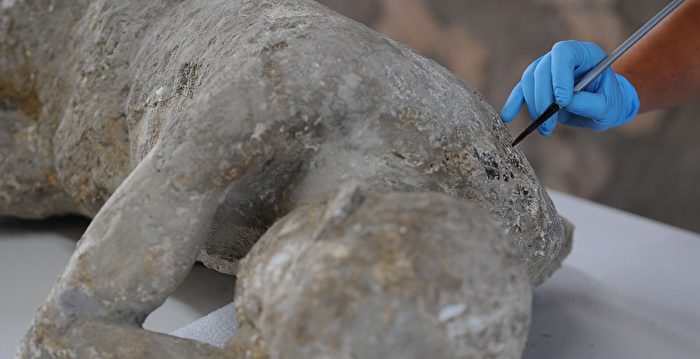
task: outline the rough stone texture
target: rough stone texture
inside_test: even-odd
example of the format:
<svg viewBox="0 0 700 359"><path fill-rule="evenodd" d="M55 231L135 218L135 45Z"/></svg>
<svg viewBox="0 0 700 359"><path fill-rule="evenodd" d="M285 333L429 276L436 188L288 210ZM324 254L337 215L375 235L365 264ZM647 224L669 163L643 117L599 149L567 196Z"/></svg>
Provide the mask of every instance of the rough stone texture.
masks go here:
<svg viewBox="0 0 700 359"><path fill-rule="evenodd" d="M428 193L417 194L395 193L384 195L366 194L350 186L342 189L337 197L321 205L300 207L279 221L264 235L244 261L236 291L237 318L244 328L230 343L230 350L244 357L303 358L519 358L525 343L531 306L530 288L526 274L521 269L516 248L487 213L472 204L440 194Z"/></svg>
<svg viewBox="0 0 700 359"><path fill-rule="evenodd" d="M611 51L669 2L664 0L364 0L318 0L334 9L414 48L424 55L437 61L478 88L495 107L500 108L527 65L550 49L556 41L567 39L594 41ZM696 139L700 126L700 105L696 102L676 109L645 114L623 127L604 133L597 133L558 125L554 136L546 139L529 139L521 145L545 185L642 215L700 232L700 223L697 219L700 212L700 188L697 184L700 173L700 143ZM526 115L509 127L514 135L525 129ZM371 10L365 3L373 3Z"/></svg>
<svg viewBox="0 0 700 359"><path fill-rule="evenodd" d="M142 320L167 297L182 280L197 257L218 270L230 272L260 236L281 217L334 191L351 180L370 193L403 192L439 192L472 203L485 211L516 246L531 282L541 282L557 267L567 252L570 240L550 200L520 150L508 146L512 139L494 111L473 88L445 69L404 47L309 0L242 1L98 1L61 2L5 1L0 9L1 158L0 189L0 214L37 218L64 213L78 213L94 217L70 262L37 315L20 349L22 357L60 357L86 342L112 344L108 331L98 331L83 341L60 340L67 333L82 333L97 322L121 326L129 336L140 337ZM167 337L143 335L144 346L172 341ZM147 356L134 348L133 357Z"/></svg>

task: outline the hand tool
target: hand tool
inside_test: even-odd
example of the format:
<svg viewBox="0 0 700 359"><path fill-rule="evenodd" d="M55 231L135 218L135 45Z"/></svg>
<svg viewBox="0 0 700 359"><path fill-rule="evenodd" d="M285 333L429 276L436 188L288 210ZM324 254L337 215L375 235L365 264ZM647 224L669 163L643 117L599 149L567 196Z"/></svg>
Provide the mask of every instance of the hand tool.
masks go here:
<svg viewBox="0 0 700 359"><path fill-rule="evenodd" d="M623 43L612 53L604 59L596 66L584 75L576 84L573 91L577 92L582 90L615 61L636 43L675 9L685 1L683 0L674 0ZM554 101L549 107L516 138L512 145L514 147L553 115L560 110L560 106Z"/></svg>

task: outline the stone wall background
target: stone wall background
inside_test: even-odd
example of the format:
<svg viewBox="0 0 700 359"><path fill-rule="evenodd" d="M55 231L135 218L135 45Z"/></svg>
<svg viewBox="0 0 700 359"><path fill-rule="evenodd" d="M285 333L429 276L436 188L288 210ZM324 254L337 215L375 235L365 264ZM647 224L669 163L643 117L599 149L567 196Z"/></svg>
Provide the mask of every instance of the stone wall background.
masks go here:
<svg viewBox="0 0 700 359"><path fill-rule="evenodd" d="M478 88L498 111L529 63L550 49L556 41L570 39L593 41L611 51L667 4L665 0L325 0L318 0L323 4L374 29L408 45L445 66ZM602 133L558 126L553 136L545 139L535 134L521 145L543 182L549 187L688 229L700 232L700 140L700 100L682 107L643 115L621 128ZM523 130L529 120L521 113L520 118L508 127L514 135Z"/></svg>

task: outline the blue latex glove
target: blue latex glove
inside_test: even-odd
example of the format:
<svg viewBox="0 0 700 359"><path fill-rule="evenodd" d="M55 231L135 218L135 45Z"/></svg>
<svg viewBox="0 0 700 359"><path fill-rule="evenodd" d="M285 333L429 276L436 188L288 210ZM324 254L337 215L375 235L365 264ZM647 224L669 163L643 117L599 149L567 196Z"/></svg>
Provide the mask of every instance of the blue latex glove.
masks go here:
<svg viewBox="0 0 700 359"><path fill-rule="evenodd" d="M569 125L600 131L619 126L629 121L637 114L640 105L637 91L627 79L608 68L583 90L574 94L573 89L576 81L605 58L605 51L593 43L574 41L563 41L554 45L551 51L534 62L525 71L521 80L513 90L502 110L502 119L506 122L513 121L523 104L527 104L528 111L533 120L543 113L550 104L555 101L562 109L538 128L541 135L549 136L554 129L557 121Z"/></svg>

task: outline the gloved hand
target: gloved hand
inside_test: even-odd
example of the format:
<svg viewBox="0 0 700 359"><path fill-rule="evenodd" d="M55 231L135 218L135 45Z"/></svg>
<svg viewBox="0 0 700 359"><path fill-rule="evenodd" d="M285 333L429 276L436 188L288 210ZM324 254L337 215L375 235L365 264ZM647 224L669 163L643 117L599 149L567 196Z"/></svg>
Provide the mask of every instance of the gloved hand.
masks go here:
<svg viewBox="0 0 700 359"><path fill-rule="evenodd" d="M554 45L551 51L534 62L525 71L521 80L513 90L502 110L502 119L506 122L512 121L525 102L530 115L535 120L554 100L561 107L560 111L539 127L539 132L546 136L550 135L558 121L565 124L600 131L619 126L631 120L638 113L640 104L637 92L630 82L624 77L615 73L610 67L606 70L580 92L572 93L576 81L605 58L605 51L593 43L574 41L563 41Z"/></svg>

